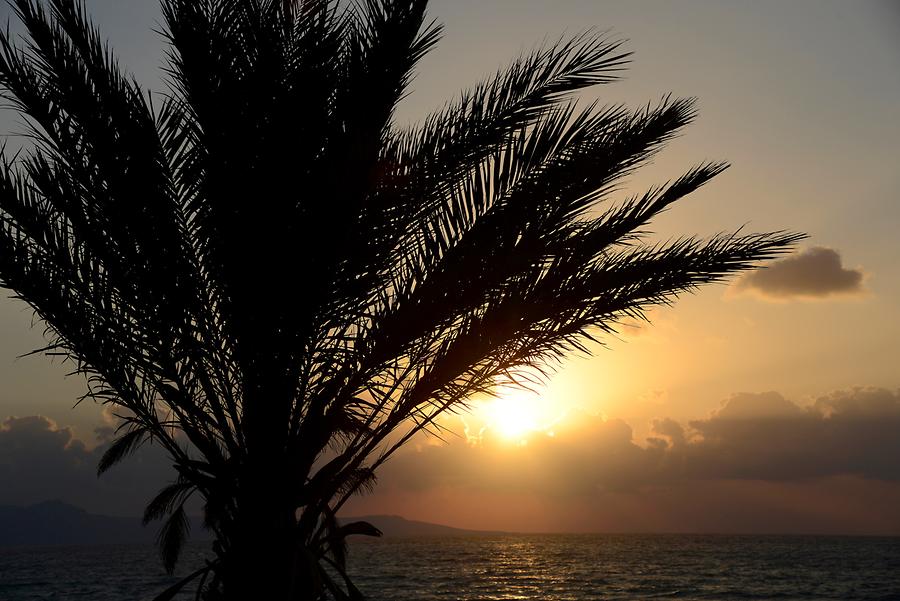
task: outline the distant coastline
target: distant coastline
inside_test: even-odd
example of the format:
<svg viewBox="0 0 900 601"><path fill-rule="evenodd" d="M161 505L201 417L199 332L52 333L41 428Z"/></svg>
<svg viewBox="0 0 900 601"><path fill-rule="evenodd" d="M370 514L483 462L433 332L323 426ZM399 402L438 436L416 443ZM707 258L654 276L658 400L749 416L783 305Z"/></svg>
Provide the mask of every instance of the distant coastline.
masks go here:
<svg viewBox="0 0 900 601"><path fill-rule="evenodd" d="M27 506L0 505L0 547L59 545L96 545L142 543L153 543L156 539L159 524L143 526L140 518L92 514L76 506L57 500L51 500ZM201 541L209 538L199 516L190 519L192 540Z"/></svg>
<svg viewBox="0 0 900 601"><path fill-rule="evenodd" d="M395 515L371 515L367 516L355 516L341 517L341 522L366 521L377 527L385 537L414 537L497 536L512 535L517 533L507 531L495 530L474 530L459 528L427 522L411 520Z"/></svg>
<svg viewBox="0 0 900 601"><path fill-rule="evenodd" d="M31 546L70 545L151 544L155 542L159 526L156 522L143 527L140 517L112 516L91 513L76 506L57 500L51 500L27 506L0 505L0 548ZM426 537L433 538L525 536L587 536L596 535L619 536L687 536L756 537L838 537L861 538L898 538L897 535L809 533L752 533L730 532L713 533L691 532L628 532L582 533L563 532L527 533L499 530L472 530L434 523L407 519L397 515L365 515L361 516L340 516L340 522L367 521L380 530L385 538L407 538ZM190 541L201 542L212 540L200 516L190 516ZM351 539L357 541L374 540L369 537L355 536Z"/></svg>
<svg viewBox="0 0 900 601"><path fill-rule="evenodd" d="M93 545L143 543L155 542L159 524L142 525L140 518L92 514L76 506L57 500L51 500L27 506L0 505L0 547L55 545ZM364 521L372 523L387 537L438 537L506 535L510 532L470 530L426 522L410 520L394 515L373 515L341 518L341 522ZM198 542L211 539L199 516L192 516L191 521L191 540Z"/></svg>

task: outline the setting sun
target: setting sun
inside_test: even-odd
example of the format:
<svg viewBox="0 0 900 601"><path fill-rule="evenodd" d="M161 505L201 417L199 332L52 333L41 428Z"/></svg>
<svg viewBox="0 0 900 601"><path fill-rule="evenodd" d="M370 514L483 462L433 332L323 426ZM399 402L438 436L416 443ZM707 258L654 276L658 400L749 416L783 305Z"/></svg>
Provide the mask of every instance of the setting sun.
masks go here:
<svg viewBox="0 0 900 601"><path fill-rule="evenodd" d="M512 390L502 392L495 398L483 406L482 411L486 424L486 429L495 433L507 440L521 442L527 440L528 435L537 432L545 432L550 433L550 429L559 418L549 414L548 409L550 405L541 396L525 391Z"/></svg>

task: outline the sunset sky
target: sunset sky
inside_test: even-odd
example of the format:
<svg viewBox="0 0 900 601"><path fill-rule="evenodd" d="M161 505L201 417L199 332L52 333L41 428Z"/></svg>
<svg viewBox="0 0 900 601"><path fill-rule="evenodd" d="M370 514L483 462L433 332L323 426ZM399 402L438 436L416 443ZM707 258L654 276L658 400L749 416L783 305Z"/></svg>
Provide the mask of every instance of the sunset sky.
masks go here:
<svg viewBox="0 0 900 601"><path fill-rule="evenodd" d="M505 390L497 400L474 401L472 414L448 417L444 423L456 433L443 441L422 438L386 465L375 494L352 501L346 513L385 513L473 528L531 531L694 531L900 534L900 125L900 5L895 2L824 0L762 1L432 0L431 16L446 26L441 44L424 61L396 121L413 122L538 44L594 28L626 40L634 60L623 81L590 92L604 102L640 107L667 94L699 97L700 119L628 183L622 197L673 178L705 159L727 159L733 167L655 222L655 237L783 229L809 233L796 254L728 285L713 286L650 314L652 325L629 323L591 357L572 356L536 395ZM42 327L23 303L2 299L0 315L0 504L25 504L56 497L98 512L134 515L167 478L167 461L150 451L96 481L95 460L110 436L110 423L90 400L71 408L86 387L80 378L64 376L73 366L39 356L16 358L43 345ZM87 6L122 61L148 89L160 90L163 53L157 3L145 0L89 0ZM16 115L0 112L0 133L23 131ZM4 2L0 20L10 17Z"/></svg>

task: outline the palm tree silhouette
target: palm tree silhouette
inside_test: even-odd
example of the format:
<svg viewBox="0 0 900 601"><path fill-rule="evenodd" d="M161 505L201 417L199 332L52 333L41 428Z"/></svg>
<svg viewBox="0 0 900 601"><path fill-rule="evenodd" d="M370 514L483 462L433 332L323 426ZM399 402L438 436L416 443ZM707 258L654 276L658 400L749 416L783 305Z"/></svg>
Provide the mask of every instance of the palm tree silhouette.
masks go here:
<svg viewBox="0 0 900 601"><path fill-rule="evenodd" d="M207 599L267 599L360 598L344 571L345 537L378 532L367 523L340 524L334 514L351 495L374 486L376 469L417 432L438 430L437 415L464 408L471 395L551 369L554 362L646 308L785 252L802 236L790 233L733 234L663 243L641 242L650 219L724 170L724 163L701 164L667 185L615 202L620 183L696 116L692 100L667 98L636 113L620 106L578 108L571 97L581 89L614 81L629 59L618 42L590 33L533 51L410 129L396 126L392 117L419 60L438 40L440 28L426 19L426 0L366 0L348 6L325 0L163 0L169 91L152 97L121 69L81 5L70 0L16 0L13 5L28 34L21 42L0 35L0 85L6 98L28 119L35 144L4 161L0 183L0 283L32 307L54 340L44 351L68 357L88 380L88 397L113 406L122 420L120 435L101 460L100 473L147 442L163 446L173 461L176 479L148 504L145 520L166 519L158 537L164 562L171 571L186 535L185 501L194 494L203 498L206 523L215 535L215 557L196 576Z"/></svg>

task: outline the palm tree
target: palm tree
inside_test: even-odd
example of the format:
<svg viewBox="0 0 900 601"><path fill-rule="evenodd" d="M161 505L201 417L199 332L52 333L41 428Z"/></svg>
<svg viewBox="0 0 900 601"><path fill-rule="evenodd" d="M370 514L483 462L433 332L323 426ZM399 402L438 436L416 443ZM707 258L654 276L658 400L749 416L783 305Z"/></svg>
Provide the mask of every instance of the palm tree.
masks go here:
<svg viewBox="0 0 900 601"><path fill-rule="evenodd" d="M362 0L349 6L328 0L163 0L162 7L169 48L167 92L152 97L122 70L80 4L71 0L14 0L13 6L28 34L19 41L0 35L0 89L30 125L34 144L4 161L0 181L0 284L32 306L53 340L44 351L68 357L88 381L88 397L113 406L122 421L120 435L101 460L100 473L146 443L161 445L174 461L174 480L148 504L145 519L166 519L158 537L165 566L172 570L186 535L185 501L194 494L202 499L206 523L215 536L214 557L196 576L207 599L359 599L343 567L347 534L378 534L369 524L340 524L334 514L350 496L374 486L376 469L413 435L438 429L437 416L464 408L472 395L547 372L570 351L658 304L784 252L802 236L781 232L644 243L650 219L724 170L722 163L702 164L664 186L616 202L621 182L696 116L692 100L668 98L635 113L621 106L578 108L572 94L614 80L629 58L618 42L590 33L528 53L412 128L397 127L392 118L419 60L438 40L440 29L426 18L426 0Z"/></svg>

